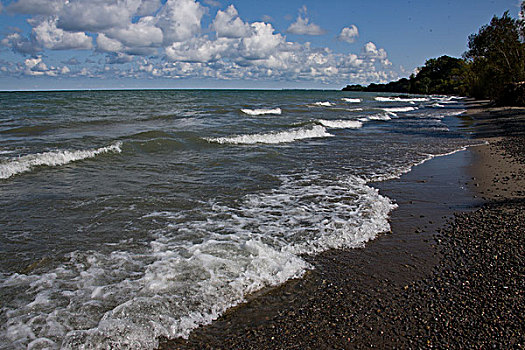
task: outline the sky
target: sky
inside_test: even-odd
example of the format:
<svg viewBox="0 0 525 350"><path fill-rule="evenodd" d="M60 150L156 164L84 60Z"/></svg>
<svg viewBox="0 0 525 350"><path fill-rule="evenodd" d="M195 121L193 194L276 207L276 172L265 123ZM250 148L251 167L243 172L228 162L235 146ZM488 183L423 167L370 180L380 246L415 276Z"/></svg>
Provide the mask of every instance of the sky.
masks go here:
<svg viewBox="0 0 525 350"><path fill-rule="evenodd" d="M409 76L428 59L445 55L459 57L467 48L468 35L475 33L495 15L500 16L507 10L517 19L520 1L516 0L398 0L381 1L377 0L181 0L0 0L0 90L113 89L171 88L312 89L339 89L348 84L362 84L386 82Z"/></svg>

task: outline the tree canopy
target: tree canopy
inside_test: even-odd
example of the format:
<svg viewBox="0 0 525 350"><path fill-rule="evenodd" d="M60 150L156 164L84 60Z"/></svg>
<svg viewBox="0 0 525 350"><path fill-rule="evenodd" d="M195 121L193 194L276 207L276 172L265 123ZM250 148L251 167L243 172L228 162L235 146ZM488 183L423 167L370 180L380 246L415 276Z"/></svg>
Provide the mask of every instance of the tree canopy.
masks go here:
<svg viewBox="0 0 525 350"><path fill-rule="evenodd" d="M489 98L500 104L525 104L525 39L525 1L522 1L519 19L512 18L507 10L501 17L494 16L489 24L483 25L476 34L468 36L468 49L461 59L444 55L438 58L433 58L426 61L424 66L419 68L417 74L411 75L409 79L404 78L387 84L371 84L366 87L359 85L349 85L342 90L355 91L393 92L426 94L449 94L464 95L479 98Z"/></svg>

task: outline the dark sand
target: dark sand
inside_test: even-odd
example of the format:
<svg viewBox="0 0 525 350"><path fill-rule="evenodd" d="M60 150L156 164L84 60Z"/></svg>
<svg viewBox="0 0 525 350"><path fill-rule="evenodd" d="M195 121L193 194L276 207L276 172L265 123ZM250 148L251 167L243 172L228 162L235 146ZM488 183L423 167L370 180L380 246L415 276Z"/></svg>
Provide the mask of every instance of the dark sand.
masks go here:
<svg viewBox="0 0 525 350"><path fill-rule="evenodd" d="M231 310L210 325L195 329L188 340L178 339L161 342L161 349L315 349L394 348L525 348L525 294L525 119L523 110L497 110L481 109L479 107L464 118L472 137L487 139L490 144L434 159L414 169L400 179L377 184L382 193L396 200L400 207L391 214L392 233L382 235L361 249L329 251L310 259L315 268L302 279L289 281L280 287L257 293L246 303Z"/></svg>

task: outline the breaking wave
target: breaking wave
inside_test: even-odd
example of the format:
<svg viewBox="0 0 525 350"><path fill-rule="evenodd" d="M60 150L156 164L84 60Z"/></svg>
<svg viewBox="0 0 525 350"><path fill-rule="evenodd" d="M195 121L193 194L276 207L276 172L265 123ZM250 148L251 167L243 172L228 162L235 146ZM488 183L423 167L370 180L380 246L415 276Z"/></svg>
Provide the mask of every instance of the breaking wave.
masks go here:
<svg viewBox="0 0 525 350"><path fill-rule="evenodd" d="M364 124L360 121L354 120L322 120L322 119L317 121L324 126L328 128L341 129L347 128L350 129L357 129L361 128Z"/></svg>
<svg viewBox="0 0 525 350"><path fill-rule="evenodd" d="M321 102L316 102L312 105L318 106L329 107L334 106L334 104L330 102L326 101L319 101Z"/></svg>
<svg viewBox="0 0 525 350"><path fill-rule="evenodd" d="M417 109L417 107L412 107L408 106L410 107L401 107L387 108L383 108L384 111L392 113L403 112L408 112L413 111Z"/></svg>
<svg viewBox="0 0 525 350"><path fill-rule="evenodd" d="M273 114L274 115L280 115L283 113L282 112L281 108L276 108L272 109L242 109L240 110L244 113L252 116L265 115Z"/></svg>
<svg viewBox="0 0 525 350"><path fill-rule="evenodd" d="M264 144L273 144L288 143L303 139L314 138L332 137L333 135L327 132L325 127L317 125L310 128L301 128L287 131L255 134L237 135L239 136L212 138L205 138L209 142L223 144L255 144L259 143Z"/></svg>
<svg viewBox="0 0 525 350"><path fill-rule="evenodd" d="M0 164L0 179L6 179L12 176L30 171L34 168L40 166L49 166L51 167L64 165L72 162L95 157L100 154L113 152L114 153L121 153L121 141L109 146L96 149L86 150L67 150L53 151L41 153L31 154L15 158L11 158Z"/></svg>
<svg viewBox="0 0 525 350"><path fill-rule="evenodd" d="M342 98L343 101L350 103L360 103L362 100L359 98Z"/></svg>
<svg viewBox="0 0 525 350"><path fill-rule="evenodd" d="M375 100L381 102L422 102L429 101L429 99L427 98L412 98L394 97L375 97Z"/></svg>

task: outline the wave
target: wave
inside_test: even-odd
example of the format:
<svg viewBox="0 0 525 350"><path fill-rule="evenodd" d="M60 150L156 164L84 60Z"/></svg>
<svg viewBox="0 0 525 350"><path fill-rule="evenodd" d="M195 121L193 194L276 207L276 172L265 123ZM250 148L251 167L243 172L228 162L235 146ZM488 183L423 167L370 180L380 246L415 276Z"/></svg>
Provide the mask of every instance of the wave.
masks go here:
<svg viewBox="0 0 525 350"><path fill-rule="evenodd" d="M359 119L359 120L364 122L369 121L387 121L392 119L391 115L392 116L398 116L394 113L388 112L390 113L381 113L368 116Z"/></svg>
<svg viewBox="0 0 525 350"><path fill-rule="evenodd" d="M252 116L265 115L271 114L276 115L280 115L283 113L282 112L281 108L276 108L272 109L242 109L240 110L244 113Z"/></svg>
<svg viewBox="0 0 525 350"><path fill-rule="evenodd" d="M240 135L231 137L209 138L205 138L209 142L223 144L255 144L259 143L264 144L273 144L288 143L304 139L313 138L332 137L333 135L327 132L323 126L316 125L311 128L301 128L288 131L276 132L270 133L252 134Z"/></svg>
<svg viewBox="0 0 525 350"><path fill-rule="evenodd" d="M118 142L109 146L96 149L86 150L67 150L53 151L41 153L31 154L15 158L11 158L0 164L0 179L6 179L15 175L31 171L34 168L40 166L59 166L84 159L91 158L103 153L120 153L122 142Z"/></svg>
<svg viewBox="0 0 525 350"><path fill-rule="evenodd" d="M393 108L383 108L384 111L392 113L403 112L408 112L413 111L417 109L417 107L395 107Z"/></svg>
<svg viewBox="0 0 525 350"><path fill-rule="evenodd" d="M361 128L364 124L360 121L354 120L321 120L323 119L317 121L324 126L328 128L339 129L346 129L344 128L353 129L357 129Z"/></svg>
<svg viewBox="0 0 525 350"><path fill-rule="evenodd" d="M312 105L318 106L329 107L334 106L334 104L330 102L326 101L319 101L321 102L316 102Z"/></svg>
<svg viewBox="0 0 525 350"><path fill-rule="evenodd" d="M412 98L392 97L383 97L377 96L379 97L375 97L375 100L381 102L422 102L429 101L429 99L427 98Z"/></svg>
<svg viewBox="0 0 525 350"><path fill-rule="evenodd" d="M211 322L232 307L246 300L247 295L266 287L279 285L290 279L302 277L311 266L304 258L304 254L313 254L331 249L361 247L379 234L390 230L388 215L397 206L357 176L333 181L319 175L302 173L280 177L281 185L271 191L246 195L233 205L211 201L197 211L154 212L141 218L145 223L156 222L155 238L138 252L116 248L110 254L94 251L76 251L64 256L59 266L43 274L12 274L0 287L26 291L26 302L20 302L6 313L5 327L9 329L11 340L28 347L39 345L43 348L82 349L114 348L125 349L158 349L158 337L187 337L192 329Z"/></svg>
<svg viewBox="0 0 525 350"><path fill-rule="evenodd" d="M350 103L360 103L362 100L358 98L342 98L343 101Z"/></svg>

